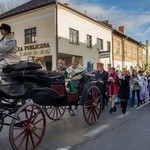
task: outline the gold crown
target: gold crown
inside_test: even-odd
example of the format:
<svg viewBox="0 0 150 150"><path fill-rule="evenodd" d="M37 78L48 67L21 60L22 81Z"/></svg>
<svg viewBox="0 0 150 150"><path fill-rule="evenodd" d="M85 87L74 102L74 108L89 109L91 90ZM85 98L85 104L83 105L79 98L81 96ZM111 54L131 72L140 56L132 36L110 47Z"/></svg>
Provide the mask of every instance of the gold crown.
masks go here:
<svg viewBox="0 0 150 150"><path fill-rule="evenodd" d="M79 62L80 60L80 58L78 57L73 56L72 59L72 61Z"/></svg>
<svg viewBox="0 0 150 150"><path fill-rule="evenodd" d="M127 72L127 69L126 68L122 68L122 72Z"/></svg>
<svg viewBox="0 0 150 150"><path fill-rule="evenodd" d="M58 64L65 64L65 60L64 60L60 58L58 61Z"/></svg>

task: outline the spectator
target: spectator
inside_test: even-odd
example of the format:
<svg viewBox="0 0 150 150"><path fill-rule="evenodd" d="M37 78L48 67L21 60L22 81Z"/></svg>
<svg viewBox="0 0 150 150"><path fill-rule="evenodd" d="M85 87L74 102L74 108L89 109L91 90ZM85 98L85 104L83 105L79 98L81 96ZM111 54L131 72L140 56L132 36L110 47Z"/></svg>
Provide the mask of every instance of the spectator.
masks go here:
<svg viewBox="0 0 150 150"><path fill-rule="evenodd" d="M131 106L132 107L134 107L135 101L135 92L137 95L137 105L139 108L140 98L140 92L141 86L140 85L139 78L138 78L136 70L133 70L130 82L130 85L132 93Z"/></svg>
<svg viewBox="0 0 150 150"><path fill-rule="evenodd" d="M127 103L128 98L129 100L130 94L130 86L129 88L130 77L127 72L127 69L125 68L123 68L121 73L122 74L118 75L118 79L117 81L119 86L118 99L119 97L121 101L122 113L124 114L126 113Z"/></svg>
<svg viewBox="0 0 150 150"><path fill-rule="evenodd" d="M100 90L100 91L102 95L102 100L103 104L102 105L102 110L103 110L106 104L106 97L105 96L107 87L108 75L108 71L107 73L104 69L104 64L103 63L99 63L98 69L95 73L95 78L98 82L99 80L99 83L97 85Z"/></svg>
<svg viewBox="0 0 150 150"><path fill-rule="evenodd" d="M140 97L141 103L145 103L145 99L149 98L148 90L147 85L148 87L148 82L147 78L143 73L143 71L139 70L138 73L138 77L140 81L141 87L140 93Z"/></svg>
<svg viewBox="0 0 150 150"><path fill-rule="evenodd" d="M108 75L108 91L111 101L111 106L110 113L115 112L116 111L115 100L117 93L118 95L118 90L117 79L118 75L115 71L115 70L114 66L112 69L111 67L110 73Z"/></svg>

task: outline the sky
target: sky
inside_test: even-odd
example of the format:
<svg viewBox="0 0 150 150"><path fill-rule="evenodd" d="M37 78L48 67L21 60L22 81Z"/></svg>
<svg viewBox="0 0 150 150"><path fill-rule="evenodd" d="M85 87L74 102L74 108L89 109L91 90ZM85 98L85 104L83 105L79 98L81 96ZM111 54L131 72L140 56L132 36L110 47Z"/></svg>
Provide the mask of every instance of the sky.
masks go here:
<svg viewBox="0 0 150 150"><path fill-rule="evenodd" d="M150 0L101 0L58 0L59 2L64 3L68 3L70 7L71 7L82 13L86 13L90 17L94 19L98 19L100 21L109 20L109 23L116 29L120 26L125 26L125 34L138 41L142 41L144 44L148 39L150 42ZM23 3L29 0L0 0L0 2L8 2Z"/></svg>

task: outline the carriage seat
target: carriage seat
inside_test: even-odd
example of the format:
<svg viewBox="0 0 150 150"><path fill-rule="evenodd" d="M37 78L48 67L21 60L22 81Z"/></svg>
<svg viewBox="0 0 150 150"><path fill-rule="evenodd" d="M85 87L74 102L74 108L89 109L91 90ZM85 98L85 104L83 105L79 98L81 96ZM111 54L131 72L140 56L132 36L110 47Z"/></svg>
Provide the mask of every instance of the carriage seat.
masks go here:
<svg viewBox="0 0 150 150"><path fill-rule="evenodd" d="M4 98L13 99L18 99L22 98L25 94L27 90L27 86L25 84L15 85L17 84L12 84L10 85L3 85L5 86L1 85L0 88L1 86L0 91L0 95L6 97Z"/></svg>
<svg viewBox="0 0 150 150"><path fill-rule="evenodd" d="M29 70L33 70L40 69L43 67L41 65L35 62L31 62L23 61L17 64L11 65L10 65L4 68L3 69L3 73L8 73L12 71L16 71Z"/></svg>

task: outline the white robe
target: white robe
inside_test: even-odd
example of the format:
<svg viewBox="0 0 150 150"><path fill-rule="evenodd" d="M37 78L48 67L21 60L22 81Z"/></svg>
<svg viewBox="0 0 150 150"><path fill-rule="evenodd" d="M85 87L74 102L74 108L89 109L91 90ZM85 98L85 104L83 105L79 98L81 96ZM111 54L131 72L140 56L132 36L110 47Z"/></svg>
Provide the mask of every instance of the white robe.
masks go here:
<svg viewBox="0 0 150 150"><path fill-rule="evenodd" d="M144 100L149 98L148 85L148 81L146 76L144 75L142 76L138 76L139 79L141 84L140 96L140 100Z"/></svg>

